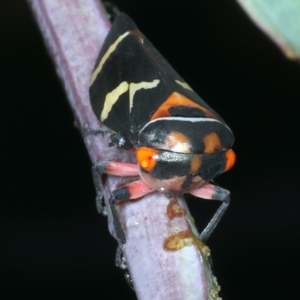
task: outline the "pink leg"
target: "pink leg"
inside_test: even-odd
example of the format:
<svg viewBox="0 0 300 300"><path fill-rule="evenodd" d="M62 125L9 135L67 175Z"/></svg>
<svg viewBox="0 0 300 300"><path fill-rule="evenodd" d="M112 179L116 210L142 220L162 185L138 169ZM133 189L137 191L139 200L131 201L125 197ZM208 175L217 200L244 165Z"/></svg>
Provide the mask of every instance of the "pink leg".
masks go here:
<svg viewBox="0 0 300 300"><path fill-rule="evenodd" d="M221 205L218 209L209 223L200 235L200 240L204 241L205 242L209 237L215 228L217 226L228 207L230 200L230 192L222 188L209 183L206 183L206 184L199 188L189 192L191 194L197 197L203 198L206 199L223 201Z"/></svg>
<svg viewBox="0 0 300 300"><path fill-rule="evenodd" d="M139 175L139 173L138 168L136 164L132 164L120 162L110 161L108 162L103 162L103 167L104 169L102 173L111 174L109 175L126 176L135 176Z"/></svg>
<svg viewBox="0 0 300 300"><path fill-rule="evenodd" d="M135 199L143 196L153 191L154 190L147 185L141 180L133 182L113 191L112 192L109 201L109 203L113 218L114 226L116 232L119 245L124 245L126 242L126 235L123 228L117 211L116 206L120 201L131 199ZM121 263L118 259L117 264Z"/></svg>
<svg viewBox="0 0 300 300"><path fill-rule="evenodd" d="M107 213L105 206L103 204L103 193L102 174L107 174L121 176L135 176L139 175L138 169L136 164L132 164L120 162L112 161L98 161L93 164L92 171L94 183L96 190L97 195L96 198L96 206L99 213L106 215Z"/></svg>
<svg viewBox="0 0 300 300"><path fill-rule="evenodd" d="M120 189L127 189L128 195L129 193L129 198L126 199L135 199L143 196L153 191L153 189L146 184L143 180L139 180L128 184Z"/></svg>
<svg viewBox="0 0 300 300"><path fill-rule="evenodd" d="M189 193L197 197L205 199L214 200L225 201L228 197L230 192L222 188L209 183L206 183L206 184L199 188L191 191Z"/></svg>

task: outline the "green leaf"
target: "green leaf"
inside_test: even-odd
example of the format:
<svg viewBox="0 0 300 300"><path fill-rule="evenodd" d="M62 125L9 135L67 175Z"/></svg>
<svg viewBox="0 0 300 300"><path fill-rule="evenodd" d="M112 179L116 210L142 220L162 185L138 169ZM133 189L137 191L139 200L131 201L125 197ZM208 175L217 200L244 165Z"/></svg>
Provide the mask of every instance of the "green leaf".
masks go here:
<svg viewBox="0 0 300 300"><path fill-rule="evenodd" d="M300 0L237 0L256 25L262 29L279 47L289 59L300 59Z"/></svg>

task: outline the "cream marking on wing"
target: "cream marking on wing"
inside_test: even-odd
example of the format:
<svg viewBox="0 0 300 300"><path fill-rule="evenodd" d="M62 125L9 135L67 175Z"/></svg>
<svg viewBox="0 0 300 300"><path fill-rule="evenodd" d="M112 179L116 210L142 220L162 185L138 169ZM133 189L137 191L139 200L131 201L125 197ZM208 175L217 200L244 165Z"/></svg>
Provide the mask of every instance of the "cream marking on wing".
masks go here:
<svg viewBox="0 0 300 300"><path fill-rule="evenodd" d="M188 89L192 91L193 91L191 87L185 82L182 82L178 80L176 80L174 81L183 87L183 88Z"/></svg>
<svg viewBox="0 0 300 300"><path fill-rule="evenodd" d="M104 64L109 57L115 50L117 46L130 32L128 31L126 32L117 38L115 42L111 45L103 56L99 63L97 67L94 71L91 78L90 85L91 86L96 78L97 76L100 72Z"/></svg>
<svg viewBox="0 0 300 300"><path fill-rule="evenodd" d="M226 125L220 121L215 119L209 118L202 118L198 117L194 118L178 117L177 116L175 117L163 117L155 119L147 123L140 131L140 133L148 126L153 123L156 122L160 122L164 120L170 120L186 122L190 122L194 123L201 122L214 122L222 124L225 127L230 131L232 132L232 130Z"/></svg>
<svg viewBox="0 0 300 300"><path fill-rule="evenodd" d="M136 92L141 89L149 89L154 88L158 85L160 81L159 79L156 79L151 82L150 82L130 83L129 88L129 110L131 111L133 104L133 99Z"/></svg>
<svg viewBox="0 0 300 300"><path fill-rule="evenodd" d="M121 95L128 91L129 85L126 81L123 81L123 82L119 84L119 86L106 95L105 101L104 102L104 106L101 113L100 120L103 121L107 118L113 106L118 100Z"/></svg>

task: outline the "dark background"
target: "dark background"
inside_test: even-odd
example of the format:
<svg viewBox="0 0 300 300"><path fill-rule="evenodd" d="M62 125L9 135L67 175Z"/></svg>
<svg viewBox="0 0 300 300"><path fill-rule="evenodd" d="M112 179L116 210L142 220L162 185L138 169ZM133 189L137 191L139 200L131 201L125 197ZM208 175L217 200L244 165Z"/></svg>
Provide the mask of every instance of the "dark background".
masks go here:
<svg viewBox="0 0 300 300"><path fill-rule="evenodd" d="M300 299L299 284L300 227L299 208L300 195L299 182L299 131L300 65L287 60L270 40L253 24L235 2L222 0L174 1L114 1L137 22L140 28L185 79L230 125L236 136L235 150L237 154L237 164L231 171L217 179L218 184L232 191L232 203L223 220L208 242L212 252L214 271L222 288L222 299ZM24 295L24 289L45 291L63 287L71 294L78 288L85 288L88 299L135 299L134 293L127 287L122 272L114 266L116 243L107 231L107 220L96 213L89 159L79 133L73 126L73 118L52 63L46 52L41 36L25 1L0 0L0 32L1 166L0 247L0 287L19 291ZM215 204L190 198L188 203L200 229L205 224L216 208Z"/></svg>

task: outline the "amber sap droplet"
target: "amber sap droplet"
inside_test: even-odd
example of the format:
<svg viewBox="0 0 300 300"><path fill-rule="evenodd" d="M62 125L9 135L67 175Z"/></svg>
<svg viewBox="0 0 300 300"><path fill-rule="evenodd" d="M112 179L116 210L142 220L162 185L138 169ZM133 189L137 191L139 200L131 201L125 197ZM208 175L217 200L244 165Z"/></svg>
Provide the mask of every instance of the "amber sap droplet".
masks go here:
<svg viewBox="0 0 300 300"><path fill-rule="evenodd" d="M193 244L193 238L192 234L190 230L185 230L187 231L182 231L176 234L170 236L165 240L164 245L164 249L166 250L173 251L177 251L181 249L186 246L189 246Z"/></svg>
<svg viewBox="0 0 300 300"><path fill-rule="evenodd" d="M217 278L213 276L213 280L214 286L215 286L217 291L220 292L221 288L222 287L218 284L217 279Z"/></svg>
<svg viewBox="0 0 300 300"><path fill-rule="evenodd" d="M209 290L210 295L214 298L212 299L218 300L222 300L222 298L218 297L218 291L215 290L211 288Z"/></svg>
<svg viewBox="0 0 300 300"><path fill-rule="evenodd" d="M170 201L167 207L167 215L169 219L174 219L176 217L181 217L185 216L185 211L179 204L177 200L174 199Z"/></svg>
<svg viewBox="0 0 300 300"><path fill-rule="evenodd" d="M203 254L206 258L210 256L211 251L209 247L205 245L205 246L202 247L202 252Z"/></svg>

